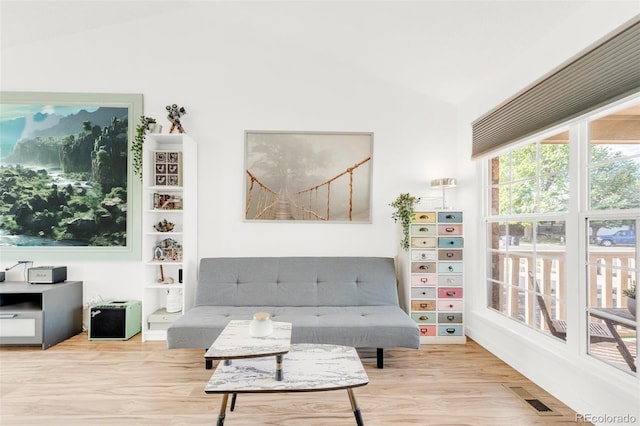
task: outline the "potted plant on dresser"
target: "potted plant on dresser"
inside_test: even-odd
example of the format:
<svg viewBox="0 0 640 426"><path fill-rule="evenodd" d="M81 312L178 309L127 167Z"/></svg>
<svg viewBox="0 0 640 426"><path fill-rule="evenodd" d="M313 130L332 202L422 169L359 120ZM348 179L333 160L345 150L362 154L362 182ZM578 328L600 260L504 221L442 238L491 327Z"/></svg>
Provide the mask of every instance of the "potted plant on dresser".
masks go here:
<svg viewBox="0 0 640 426"><path fill-rule="evenodd" d="M637 310L636 297L636 288L637 286L635 281L628 289L623 290L623 294L627 297L627 306L629 310L634 317L636 317Z"/></svg>

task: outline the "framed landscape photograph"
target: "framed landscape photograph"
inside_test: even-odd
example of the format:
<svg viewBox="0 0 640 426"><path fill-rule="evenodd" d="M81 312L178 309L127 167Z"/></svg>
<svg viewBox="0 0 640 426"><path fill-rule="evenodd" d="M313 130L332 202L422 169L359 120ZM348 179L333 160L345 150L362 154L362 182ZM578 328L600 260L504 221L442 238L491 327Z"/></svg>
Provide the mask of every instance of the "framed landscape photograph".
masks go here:
<svg viewBox="0 0 640 426"><path fill-rule="evenodd" d="M134 178L129 154L137 121L142 114L142 94L55 93L0 92L0 253L6 259L45 260L116 259L140 258L140 181Z"/></svg>
<svg viewBox="0 0 640 426"><path fill-rule="evenodd" d="M371 210L373 133L359 132L309 132L245 131L245 200L244 219L248 221L297 221L371 223Z"/></svg>

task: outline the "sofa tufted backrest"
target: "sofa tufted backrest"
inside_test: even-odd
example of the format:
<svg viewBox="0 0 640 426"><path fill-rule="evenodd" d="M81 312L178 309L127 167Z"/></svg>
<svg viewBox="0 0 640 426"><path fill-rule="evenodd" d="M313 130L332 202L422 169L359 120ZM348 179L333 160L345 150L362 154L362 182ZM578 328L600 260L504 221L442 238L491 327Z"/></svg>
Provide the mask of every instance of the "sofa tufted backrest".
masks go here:
<svg viewBox="0 0 640 426"><path fill-rule="evenodd" d="M392 258L372 257L246 257L242 258L204 258L200 260L198 283L196 293L196 305L267 306L351 306L398 305L395 266Z"/></svg>

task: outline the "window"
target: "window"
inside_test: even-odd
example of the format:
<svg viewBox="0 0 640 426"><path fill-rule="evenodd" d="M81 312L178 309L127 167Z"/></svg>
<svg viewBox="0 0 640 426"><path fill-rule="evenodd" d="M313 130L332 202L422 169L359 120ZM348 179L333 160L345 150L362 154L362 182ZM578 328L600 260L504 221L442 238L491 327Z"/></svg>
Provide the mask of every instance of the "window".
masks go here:
<svg viewBox="0 0 640 426"><path fill-rule="evenodd" d="M597 116L585 117L572 123L572 127L528 142L491 158L488 163L487 263L488 307L563 342L578 329L579 321L585 321L586 353L626 372L634 372L637 355L637 321L628 309L629 299L624 295L637 285L639 256L636 233L640 220L640 96L636 95L634 100ZM588 315L567 319L567 300L577 300L581 294L586 294L585 300L580 302L580 313L587 309ZM576 263L568 270L565 252L585 247L582 254L584 274ZM579 228L580 241L566 241L566 227ZM570 187L570 167L579 167L577 182ZM567 279L574 280L585 276L582 286L567 287ZM580 153L579 158L570 158L570 151Z"/></svg>
<svg viewBox="0 0 640 426"><path fill-rule="evenodd" d="M589 199L585 233L589 241L586 258L587 276L586 282L587 306L589 310L589 326L588 353L604 362L626 371L634 371L637 354L637 334L634 316L628 308L629 300L624 294L637 285L638 267L638 256L636 232L638 227L640 202L640 105L636 104L610 113L589 122L589 157L587 166L589 181Z"/></svg>
<svg viewBox="0 0 640 426"><path fill-rule="evenodd" d="M568 131L563 131L514 149L490 160L490 197L491 213L487 221L489 248L489 307L498 311L529 326L564 339L566 332L555 331L554 326L564 329L557 320L564 321L566 313L566 299L564 259L565 247L565 220L569 199L569 164Z"/></svg>

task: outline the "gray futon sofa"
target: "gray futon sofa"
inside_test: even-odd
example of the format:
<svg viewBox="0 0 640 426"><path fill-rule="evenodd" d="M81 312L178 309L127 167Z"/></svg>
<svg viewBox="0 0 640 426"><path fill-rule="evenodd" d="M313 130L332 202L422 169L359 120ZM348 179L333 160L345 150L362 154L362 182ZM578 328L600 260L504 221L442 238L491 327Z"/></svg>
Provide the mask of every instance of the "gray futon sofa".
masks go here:
<svg viewBox="0 0 640 426"><path fill-rule="evenodd" d="M168 348L208 348L231 319L251 319L255 312L263 311L271 314L273 321L292 322L292 343L315 343L345 345L360 348L377 348L377 366L383 369L383 348L401 347L419 348L419 333L416 323L399 307L394 262L392 258L372 257L246 257L242 258L204 258L200 260L195 306L171 324L167 332Z"/></svg>

